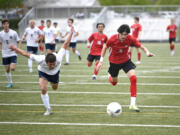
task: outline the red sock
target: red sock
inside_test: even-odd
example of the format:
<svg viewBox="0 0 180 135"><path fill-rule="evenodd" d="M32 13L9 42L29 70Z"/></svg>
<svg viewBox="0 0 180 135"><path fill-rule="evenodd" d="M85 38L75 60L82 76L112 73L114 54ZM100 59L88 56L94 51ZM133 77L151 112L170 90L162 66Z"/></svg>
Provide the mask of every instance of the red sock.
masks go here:
<svg viewBox="0 0 180 135"><path fill-rule="evenodd" d="M136 75L134 75L130 77L130 78L131 86L130 84L131 97L136 97L137 93L137 80Z"/></svg>
<svg viewBox="0 0 180 135"><path fill-rule="evenodd" d="M138 61L142 60L141 59L141 52L138 52Z"/></svg>
<svg viewBox="0 0 180 135"><path fill-rule="evenodd" d="M112 79L110 75L109 77L109 82L114 86L118 83L116 82L112 82Z"/></svg>
<svg viewBox="0 0 180 135"><path fill-rule="evenodd" d="M96 68L98 64L98 62L97 62L95 67L94 70L94 75L97 75L98 74L98 70L97 72Z"/></svg>
<svg viewBox="0 0 180 135"><path fill-rule="evenodd" d="M129 52L128 53L129 58L131 58L132 54L133 53Z"/></svg>
<svg viewBox="0 0 180 135"><path fill-rule="evenodd" d="M170 46L170 50L173 51L175 47L174 44L171 44Z"/></svg>
<svg viewBox="0 0 180 135"><path fill-rule="evenodd" d="M44 50L44 45L40 45L42 46L39 46L40 51L43 52Z"/></svg>

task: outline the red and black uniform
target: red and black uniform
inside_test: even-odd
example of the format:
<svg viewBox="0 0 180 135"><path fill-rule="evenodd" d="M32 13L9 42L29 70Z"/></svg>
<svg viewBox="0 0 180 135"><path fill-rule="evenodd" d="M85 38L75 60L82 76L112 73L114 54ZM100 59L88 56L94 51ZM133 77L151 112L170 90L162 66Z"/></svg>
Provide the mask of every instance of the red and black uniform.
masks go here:
<svg viewBox="0 0 180 135"><path fill-rule="evenodd" d="M169 43L171 44L173 40L175 43L176 37L176 33L177 27L174 23L173 25L169 25L168 24L167 29L169 32Z"/></svg>
<svg viewBox="0 0 180 135"><path fill-rule="evenodd" d="M102 47L103 49L103 44L106 43L107 39L108 39L106 35L104 34L100 34L96 32L97 33L93 33L88 39L88 41L92 44L90 50L89 54L87 58L88 61L92 62L95 60L93 59L98 60L99 60L101 55Z"/></svg>
<svg viewBox="0 0 180 135"><path fill-rule="evenodd" d="M131 61L128 55L129 46L132 44L137 47L141 47L141 43L135 38L129 35L128 35L124 41L121 41L119 38L119 34L115 34L106 42L106 46L109 48L110 48L109 60L110 64L109 73L110 73L112 77L117 77L120 69L123 69L126 74L130 69L135 69L135 66Z"/></svg>

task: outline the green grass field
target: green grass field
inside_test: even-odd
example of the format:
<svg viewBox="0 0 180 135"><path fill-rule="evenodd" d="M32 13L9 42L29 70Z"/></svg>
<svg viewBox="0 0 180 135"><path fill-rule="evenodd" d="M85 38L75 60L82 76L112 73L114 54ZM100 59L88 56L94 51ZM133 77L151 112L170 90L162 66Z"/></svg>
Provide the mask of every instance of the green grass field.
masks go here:
<svg viewBox="0 0 180 135"><path fill-rule="evenodd" d="M27 65L27 58L18 55L18 62L16 70L13 74L14 87L8 89L4 87L8 84L2 64L0 67L0 135L166 135L180 135L180 52L180 43L176 43L176 51L175 56L170 56L169 46L168 43L145 43L144 45L157 55L155 57L151 58L146 57L144 53L142 53L142 64L137 66L136 70L138 79L138 92L137 103L141 109L140 113L133 112L129 111L128 107L130 98L129 85L130 85L129 80L123 71L120 71L118 85L114 87L109 84L107 77L108 64L107 53L103 68L100 72L96 81L91 80L94 67L88 68L86 64L86 59L88 52L85 44L78 44L78 49L82 55L82 61L79 61L75 55L71 53L70 60L70 65L66 66L62 64L61 68L59 89L57 91L53 91L49 85L48 90L53 111L52 116L42 116L45 110L41 100L37 72L37 63L33 65L34 72L30 74ZM118 102L123 106L123 113L119 116L115 118L109 117L106 112L106 105L113 101ZM134 51L132 60L135 62L137 58L135 50ZM25 49L25 44L23 48Z"/></svg>

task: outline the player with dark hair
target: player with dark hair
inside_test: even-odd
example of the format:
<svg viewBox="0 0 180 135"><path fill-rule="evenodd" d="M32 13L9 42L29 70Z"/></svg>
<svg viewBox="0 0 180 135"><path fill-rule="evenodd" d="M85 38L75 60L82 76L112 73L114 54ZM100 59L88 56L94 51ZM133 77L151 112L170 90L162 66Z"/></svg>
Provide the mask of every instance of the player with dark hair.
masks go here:
<svg viewBox="0 0 180 135"><path fill-rule="evenodd" d="M53 90L56 90L58 87L59 80L59 76L60 68L63 57L65 53L65 49L69 46L69 43L73 34L73 28L72 26L70 33L68 37L57 54L55 53L49 53L45 56L46 55L37 55L28 53L18 48L14 45L11 45L9 48L14 51L15 51L20 54L37 62L38 64L39 82L42 93L41 96L43 102L46 109L46 112L43 114L46 115L50 115L51 113L51 109L49 101L49 96L47 92L48 83L49 81L51 85Z"/></svg>
<svg viewBox="0 0 180 135"><path fill-rule="evenodd" d="M69 46L66 50L66 56L65 54L66 58L66 62L65 65L69 65L69 61L70 53L69 51L70 49L71 46L72 48L73 53L77 55L79 59L80 60L81 60L81 56L79 51L76 49L77 41L77 37L79 34L78 29L73 25L74 21L74 19L70 18L68 20L68 25L66 29L67 29L65 35L62 37L66 37L69 33L70 31L70 27L73 26L74 28L74 32Z"/></svg>
<svg viewBox="0 0 180 135"><path fill-rule="evenodd" d="M171 21L171 24L167 26L167 32L169 32L169 41L171 53L171 57L172 56L175 54L174 47L175 49L175 45L176 35L177 27L174 23L174 19L169 20Z"/></svg>
<svg viewBox="0 0 180 135"><path fill-rule="evenodd" d="M6 19L2 21L3 30L0 33L0 52L2 52L2 64L4 65L9 84L6 86L9 88L13 86L11 71L15 71L16 67L17 60L17 56L16 52L12 51L8 48L10 45L11 44L15 44L13 45L17 46L17 41L18 43L18 48L21 48L21 40L20 40L18 35L17 32L9 28L9 21Z"/></svg>
<svg viewBox="0 0 180 135"><path fill-rule="evenodd" d="M87 63L88 67L92 66L93 61L95 60L96 64L97 67L97 63L98 64L101 54L101 53L104 43L106 43L107 39L108 39L106 35L103 32L103 31L105 27L104 23L97 23L96 27L98 31L98 32L93 33L88 39L87 43L87 47L90 48L90 51L87 58ZM93 80L97 80L96 79L98 72L96 69L96 67L95 67L94 71L94 75L92 77Z"/></svg>
<svg viewBox="0 0 180 135"><path fill-rule="evenodd" d="M142 28L141 24L139 24L139 17L134 17L134 23L131 27L132 31L132 36L138 40L139 40L141 34ZM135 63L137 64L141 64L141 53L139 49L139 48L136 47L138 59L139 60ZM135 47L132 43L129 49L129 56L131 59L133 48L134 47Z"/></svg>
<svg viewBox="0 0 180 135"><path fill-rule="evenodd" d="M98 71L102 68L103 62L104 57L107 49L110 48L109 60L110 64L109 71L108 71L110 75L109 76L109 81L114 87L118 82L118 75L120 70L123 69L123 70L127 75L130 80L131 102L130 103L129 109L132 110L139 112L140 111L138 107L136 105L137 85L137 80L136 76L135 67L136 67L129 57L128 54L128 50L130 45L132 44L137 47L141 49L145 52L148 57L151 57L155 55L151 53L150 53L147 48L146 48L135 38L130 35L129 36L130 30L130 29L128 25L124 24L125 25L121 25L118 29L118 34L113 35L106 43L106 44L103 48L101 54L100 62L98 63L97 70Z"/></svg>

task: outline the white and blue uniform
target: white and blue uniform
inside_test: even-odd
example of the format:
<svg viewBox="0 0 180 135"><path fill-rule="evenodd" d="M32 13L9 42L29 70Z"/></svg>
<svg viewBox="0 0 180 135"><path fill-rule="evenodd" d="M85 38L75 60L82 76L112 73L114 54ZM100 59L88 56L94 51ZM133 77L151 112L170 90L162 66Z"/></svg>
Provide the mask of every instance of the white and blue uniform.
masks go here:
<svg viewBox="0 0 180 135"><path fill-rule="evenodd" d="M5 32L4 30L0 32L0 42L2 45L2 57L3 65L8 65L12 63L16 63L17 59L17 55L16 52L11 50L10 48L9 50L9 46L12 44L16 46L17 46L17 42L21 40L20 39L16 31L12 30L13 29L9 29L9 32Z"/></svg>
<svg viewBox="0 0 180 135"><path fill-rule="evenodd" d="M38 42L37 41L40 35L42 35L42 33L40 29L36 27L32 28L28 27L29 28L26 28L24 35L26 35L27 46L27 50L28 52L32 52L33 54L37 54L38 48Z"/></svg>
<svg viewBox="0 0 180 135"><path fill-rule="evenodd" d="M45 57L47 56L43 55L36 55L32 54L30 55L30 59L36 61L38 64L39 77L41 78L42 77L46 79L50 82L54 83L58 83L59 81L59 73L62 60L65 53L65 49L63 48L62 47L56 55L56 53L52 53L56 56L56 64L54 68L55 69L49 69L49 68L45 60Z"/></svg>

